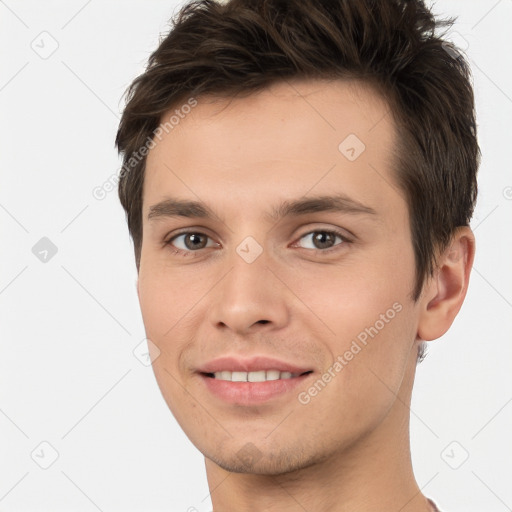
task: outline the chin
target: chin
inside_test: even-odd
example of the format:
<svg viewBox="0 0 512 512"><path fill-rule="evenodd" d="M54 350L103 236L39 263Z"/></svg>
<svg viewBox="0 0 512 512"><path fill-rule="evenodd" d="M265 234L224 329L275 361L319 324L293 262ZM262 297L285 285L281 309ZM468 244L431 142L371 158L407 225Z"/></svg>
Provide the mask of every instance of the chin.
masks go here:
<svg viewBox="0 0 512 512"><path fill-rule="evenodd" d="M265 451L259 450L253 443L248 442L237 451L233 450L231 454L226 454L226 450L218 451L221 453L207 453L203 451L205 457L226 471L234 473L251 474L265 476L274 476L296 472L316 464L320 460L315 460L315 457L309 457L300 450L298 451L292 448L288 449L272 450Z"/></svg>

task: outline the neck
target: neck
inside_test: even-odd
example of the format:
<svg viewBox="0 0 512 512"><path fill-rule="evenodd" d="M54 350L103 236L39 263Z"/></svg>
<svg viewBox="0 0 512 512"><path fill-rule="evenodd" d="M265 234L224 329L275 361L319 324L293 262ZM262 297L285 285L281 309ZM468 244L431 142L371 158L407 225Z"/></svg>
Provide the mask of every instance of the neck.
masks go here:
<svg viewBox="0 0 512 512"><path fill-rule="evenodd" d="M346 512L356 510L360 512L374 512L378 510L399 510L403 512L431 512L432 508L421 492L414 478L410 452L409 425L410 411L409 407L415 369L410 364L396 400L385 419L370 433L336 452L327 459L290 473L275 475L261 475L226 471L209 459L204 459L214 512L285 512L311 510L317 512Z"/></svg>

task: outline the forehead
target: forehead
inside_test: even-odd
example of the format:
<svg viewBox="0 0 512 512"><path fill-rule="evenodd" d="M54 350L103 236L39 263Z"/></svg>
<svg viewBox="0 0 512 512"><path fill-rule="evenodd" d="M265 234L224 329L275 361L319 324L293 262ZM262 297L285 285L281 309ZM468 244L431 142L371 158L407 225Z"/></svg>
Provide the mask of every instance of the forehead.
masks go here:
<svg viewBox="0 0 512 512"><path fill-rule="evenodd" d="M176 105L162 117L162 127L173 115L173 120L155 142L147 157L143 204L143 216L146 221L150 206L168 196L198 200L215 198L224 200L227 208L232 207L234 212L263 206L270 198L292 199L309 194L342 193L364 204L375 204L385 199L396 200L400 193L395 185L392 173L395 143L395 128L387 104L373 89L358 82L304 80L278 83L260 92L244 97L226 99L209 96L198 97L185 108Z"/></svg>

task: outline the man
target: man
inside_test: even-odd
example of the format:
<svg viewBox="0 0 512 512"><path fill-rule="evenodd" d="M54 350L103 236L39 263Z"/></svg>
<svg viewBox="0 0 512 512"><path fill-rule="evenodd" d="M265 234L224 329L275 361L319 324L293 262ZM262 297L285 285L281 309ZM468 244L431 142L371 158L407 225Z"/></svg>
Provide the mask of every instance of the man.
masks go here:
<svg viewBox="0 0 512 512"><path fill-rule="evenodd" d="M452 22L437 22L422 1L232 0L224 4L206 0L187 4L174 21L174 27L151 56L147 70L132 83L115 143L125 157L118 190L134 243L138 280L138 294L156 378L167 404L190 440L203 453L214 512L247 511L368 511L424 512L438 509L420 490L412 472L409 436L409 406L417 362L423 359L425 343L446 333L464 301L476 246L469 224L476 198L479 155L469 70L464 58L433 30Z"/></svg>

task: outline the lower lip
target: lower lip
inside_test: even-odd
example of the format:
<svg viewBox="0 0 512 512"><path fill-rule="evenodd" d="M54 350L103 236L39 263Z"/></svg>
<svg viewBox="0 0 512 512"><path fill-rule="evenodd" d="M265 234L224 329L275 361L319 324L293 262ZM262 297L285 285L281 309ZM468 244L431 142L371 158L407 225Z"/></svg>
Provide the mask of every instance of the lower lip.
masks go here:
<svg viewBox="0 0 512 512"><path fill-rule="evenodd" d="M311 373L291 378L260 382L235 382L217 379L200 374L200 376L210 392L216 396L229 403L241 405L248 405L259 404L284 395L290 392L296 388L312 375Z"/></svg>

